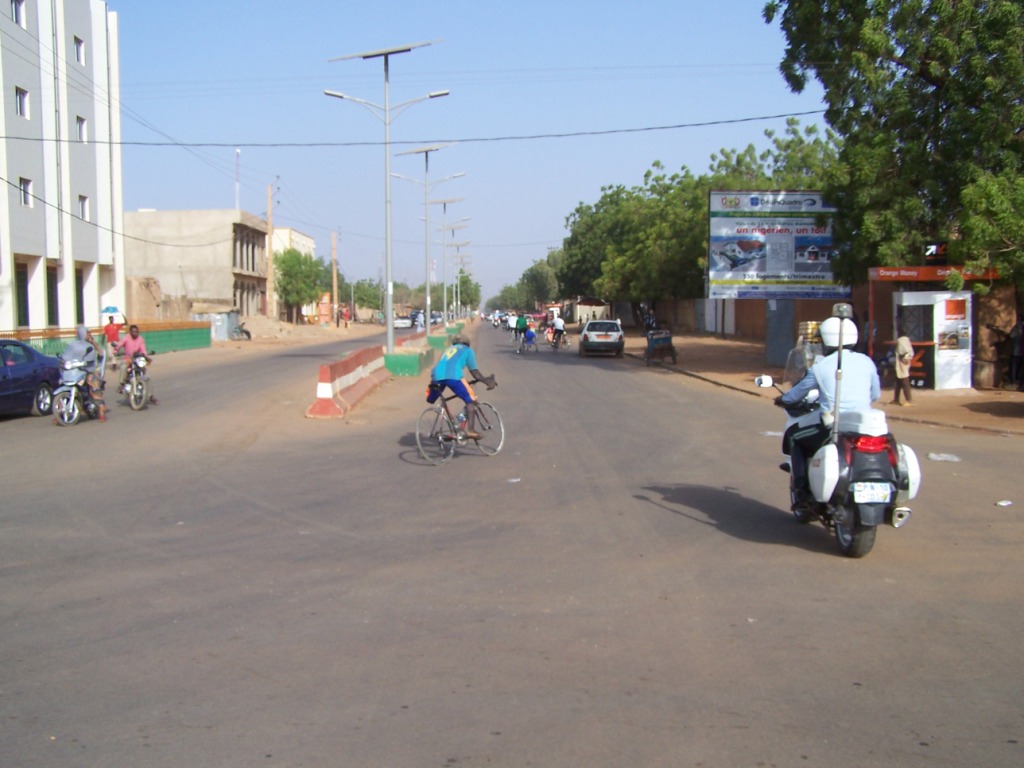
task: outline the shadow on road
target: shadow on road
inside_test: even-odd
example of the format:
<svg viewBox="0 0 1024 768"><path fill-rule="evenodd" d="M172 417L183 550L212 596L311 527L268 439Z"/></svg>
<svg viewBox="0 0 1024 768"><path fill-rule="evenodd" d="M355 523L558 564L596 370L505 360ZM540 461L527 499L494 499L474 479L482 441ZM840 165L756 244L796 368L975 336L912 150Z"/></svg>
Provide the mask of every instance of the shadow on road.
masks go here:
<svg viewBox="0 0 1024 768"><path fill-rule="evenodd" d="M635 494L634 498L695 522L713 526L724 533L739 539L767 545L797 547L815 552L831 552L831 542L828 533L819 525L813 524L805 526L797 524L789 511L747 498L733 489L695 485L669 485L665 486L649 486L643 489L657 495L655 499L643 494Z"/></svg>

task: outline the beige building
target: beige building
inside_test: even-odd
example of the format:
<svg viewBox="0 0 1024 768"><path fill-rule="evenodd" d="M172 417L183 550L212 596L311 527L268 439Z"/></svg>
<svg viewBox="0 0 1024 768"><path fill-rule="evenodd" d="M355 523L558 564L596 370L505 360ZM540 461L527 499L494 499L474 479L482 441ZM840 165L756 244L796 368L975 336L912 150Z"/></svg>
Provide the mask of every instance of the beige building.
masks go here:
<svg viewBox="0 0 1024 768"><path fill-rule="evenodd" d="M191 320L201 316L237 312L242 316L267 314L267 222L247 212L232 210L142 211L124 214L127 313L130 320Z"/></svg>

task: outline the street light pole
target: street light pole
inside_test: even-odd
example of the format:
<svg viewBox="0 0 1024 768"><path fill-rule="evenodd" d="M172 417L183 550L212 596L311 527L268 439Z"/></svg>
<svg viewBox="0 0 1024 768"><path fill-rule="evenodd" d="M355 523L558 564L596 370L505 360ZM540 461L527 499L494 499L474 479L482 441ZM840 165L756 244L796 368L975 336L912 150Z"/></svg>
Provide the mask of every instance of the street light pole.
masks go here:
<svg viewBox="0 0 1024 768"><path fill-rule="evenodd" d="M451 145L449 143L422 147L399 153L395 156L415 154L422 154L424 158L425 168L423 185L424 191L425 219L425 322L427 335L431 334L431 280L430 257L430 218L429 214L431 185L429 181L429 157L430 153ZM445 181L463 176L461 172L437 181L434 186ZM395 174L391 174L403 178L408 178ZM415 182L415 179L407 179Z"/></svg>
<svg viewBox="0 0 1024 768"><path fill-rule="evenodd" d="M446 222L447 207L450 204L463 201L465 198L449 198L445 199L428 201L433 204L438 204L442 206L442 225L441 229L442 241L442 270L443 300L444 304L443 311L445 325L447 325L447 314L448 310L447 299L447 248L446 233L448 229Z"/></svg>
<svg viewBox="0 0 1024 768"><path fill-rule="evenodd" d="M381 106L334 91L324 90L325 95L350 100L377 111L382 111L385 131L384 145L385 165L385 311L386 335L386 353L394 353L393 280L392 269L391 204L390 137L391 107L389 97L389 62L390 56L411 51L417 48L428 46L432 42L422 42L403 46L360 53L329 59L329 62L348 60L358 58L364 59L383 58L384 68L384 106ZM416 102L448 95L448 90L435 92L399 104L395 106L396 114L406 107Z"/></svg>

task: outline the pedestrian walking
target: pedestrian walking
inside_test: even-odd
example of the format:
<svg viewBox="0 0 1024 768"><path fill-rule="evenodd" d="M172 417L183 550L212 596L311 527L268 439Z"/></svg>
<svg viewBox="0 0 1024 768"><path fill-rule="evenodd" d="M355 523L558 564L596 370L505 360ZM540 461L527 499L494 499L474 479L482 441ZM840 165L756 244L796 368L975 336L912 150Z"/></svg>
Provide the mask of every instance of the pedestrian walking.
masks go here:
<svg viewBox="0 0 1024 768"><path fill-rule="evenodd" d="M896 379L892 404L908 407L913 405L911 398L910 371L914 355L914 351L911 341L901 328L895 346L895 373ZM901 403L901 393L904 399Z"/></svg>

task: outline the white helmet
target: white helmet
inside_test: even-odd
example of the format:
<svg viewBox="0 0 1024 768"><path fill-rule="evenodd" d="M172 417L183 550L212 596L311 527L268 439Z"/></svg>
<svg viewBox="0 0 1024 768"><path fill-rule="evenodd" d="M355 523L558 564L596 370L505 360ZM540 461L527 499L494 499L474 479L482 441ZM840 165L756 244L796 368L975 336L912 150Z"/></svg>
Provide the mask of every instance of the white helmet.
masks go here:
<svg viewBox="0 0 1024 768"><path fill-rule="evenodd" d="M839 347L840 326L842 329L842 342L844 347L856 345L858 341L858 331L856 325L851 319L831 317L820 323L819 330L823 345L829 348L835 349Z"/></svg>

